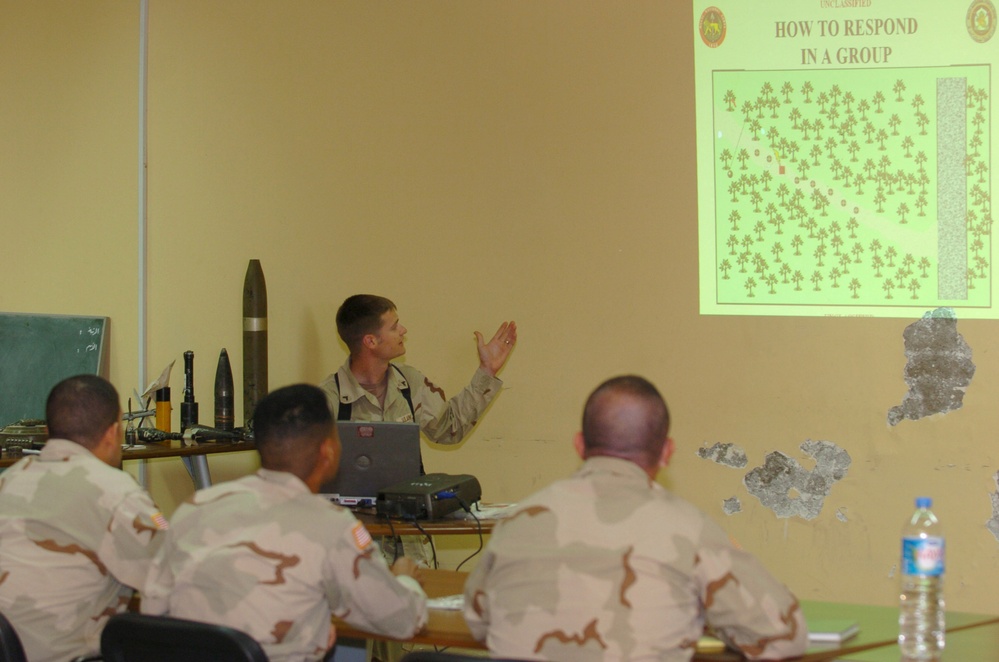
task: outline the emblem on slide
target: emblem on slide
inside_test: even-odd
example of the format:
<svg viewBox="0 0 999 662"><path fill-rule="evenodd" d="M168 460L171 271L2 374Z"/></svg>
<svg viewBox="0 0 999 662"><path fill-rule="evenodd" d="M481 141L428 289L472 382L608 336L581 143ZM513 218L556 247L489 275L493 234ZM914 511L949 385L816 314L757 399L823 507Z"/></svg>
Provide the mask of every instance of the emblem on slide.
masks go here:
<svg viewBox="0 0 999 662"><path fill-rule="evenodd" d="M975 0L970 6L967 14L966 23L969 34L977 43L984 43L990 40L995 33L997 16L995 7L990 0Z"/></svg>
<svg viewBox="0 0 999 662"><path fill-rule="evenodd" d="M711 6L704 10L700 18L698 25L699 33L703 42L710 48L715 48L721 45L725 38L727 31L725 18L723 13L718 8ZM992 15L994 18L994 10Z"/></svg>

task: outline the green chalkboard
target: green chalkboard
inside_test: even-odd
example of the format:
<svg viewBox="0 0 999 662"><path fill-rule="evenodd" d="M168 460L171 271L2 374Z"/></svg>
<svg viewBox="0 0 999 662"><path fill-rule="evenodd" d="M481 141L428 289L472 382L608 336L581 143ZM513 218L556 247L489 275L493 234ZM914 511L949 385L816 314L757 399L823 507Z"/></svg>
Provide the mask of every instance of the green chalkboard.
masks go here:
<svg viewBox="0 0 999 662"><path fill-rule="evenodd" d="M98 374L107 378L109 371L109 317L6 313L0 313L0 427L25 418L44 418L45 401L51 388L63 378L83 373Z"/></svg>

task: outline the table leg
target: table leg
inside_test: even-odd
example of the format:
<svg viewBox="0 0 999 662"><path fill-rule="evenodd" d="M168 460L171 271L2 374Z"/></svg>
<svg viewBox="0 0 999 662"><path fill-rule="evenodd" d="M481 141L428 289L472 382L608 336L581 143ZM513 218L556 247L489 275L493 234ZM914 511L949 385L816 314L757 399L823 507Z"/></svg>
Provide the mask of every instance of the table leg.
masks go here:
<svg viewBox="0 0 999 662"><path fill-rule="evenodd" d="M192 456L186 456L182 458L195 484L196 489L202 489L211 486L212 483L206 455L194 455Z"/></svg>
<svg viewBox="0 0 999 662"><path fill-rule="evenodd" d="M358 639L345 637L337 640L332 658L328 662L367 662L367 642L362 639Z"/></svg>

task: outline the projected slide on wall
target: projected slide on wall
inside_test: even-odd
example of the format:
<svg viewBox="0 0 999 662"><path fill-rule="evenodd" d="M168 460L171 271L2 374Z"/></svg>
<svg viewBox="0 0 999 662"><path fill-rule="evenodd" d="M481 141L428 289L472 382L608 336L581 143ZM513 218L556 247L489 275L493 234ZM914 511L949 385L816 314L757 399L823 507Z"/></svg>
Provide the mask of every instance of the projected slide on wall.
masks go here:
<svg viewBox="0 0 999 662"><path fill-rule="evenodd" d="M993 133L996 129L993 78L999 53L996 9L990 0L954 0L945 3L887 0L780 0L764 3L694 4L701 314L732 315L818 315L916 317L938 307L951 307L963 318L999 318L995 245L992 236Z"/></svg>

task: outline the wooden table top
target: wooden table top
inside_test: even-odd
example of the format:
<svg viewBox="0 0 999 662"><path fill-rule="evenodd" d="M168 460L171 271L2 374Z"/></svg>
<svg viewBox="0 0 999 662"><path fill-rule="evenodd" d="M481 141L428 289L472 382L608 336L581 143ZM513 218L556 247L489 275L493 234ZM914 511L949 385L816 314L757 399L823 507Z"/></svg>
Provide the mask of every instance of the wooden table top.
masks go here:
<svg viewBox="0 0 999 662"><path fill-rule="evenodd" d="M184 445L182 441L173 440L161 442L145 443L143 448L124 446L122 457L123 461L138 459L154 459L164 457L175 457L256 450L253 442L232 441L197 442L191 445Z"/></svg>
<svg viewBox="0 0 999 662"><path fill-rule="evenodd" d="M857 635L839 644L811 644L805 655L794 659L801 662L820 662L830 660L889 660L898 662L899 656L897 645L898 623L898 607L890 607L807 600L802 600L801 605L807 621L814 622L821 620L854 620L859 624L860 630ZM948 632L982 627L999 620L998 616L957 612L950 612L946 614ZM715 654L697 653L693 659L700 662L734 662L744 659L736 653L727 651ZM892 650L894 648L895 657L853 657L853 655L866 655L868 651ZM967 658L972 659L993 659L989 658Z"/></svg>
<svg viewBox="0 0 999 662"><path fill-rule="evenodd" d="M395 535L476 535L480 533L484 535L491 532L496 522L494 519L481 519L477 521L473 519L449 518L434 520L423 520L415 522L410 520L390 519L377 516L373 508L360 508L351 510L373 536Z"/></svg>
<svg viewBox="0 0 999 662"><path fill-rule="evenodd" d="M945 637L945 647L940 662L966 662L984 660L999 660L999 617L992 623L972 625L948 631ZM848 655L842 658L844 662L897 662L902 658L899 646L895 644L879 648Z"/></svg>
<svg viewBox="0 0 999 662"><path fill-rule="evenodd" d="M243 442L223 441L195 443L189 446L178 440L159 442L146 442L142 448L123 446L122 460L153 459L167 457L176 457L245 451L255 450L255 445L251 442ZM11 454L4 452L0 458L0 468L11 466L25 456L19 453Z"/></svg>
<svg viewBox="0 0 999 662"><path fill-rule="evenodd" d="M484 645L473 638L465 621L461 610L451 610L429 609L428 622L425 629L407 642L441 646L452 646L464 648L484 649ZM423 571L422 580L424 590L430 598L445 597L462 593L467 573L453 571L428 569ZM390 639L360 630L341 620L333 618L338 637L346 637L376 639Z"/></svg>
<svg viewBox="0 0 999 662"><path fill-rule="evenodd" d="M801 662L819 662L838 659L878 662L898 662L897 633L897 608L816 601L802 601L802 608L808 621L832 619L852 619L860 623L860 633L839 645L811 645L804 656L795 659ZM947 612L948 655L944 660L999 659L999 616L953 612ZM429 609L427 628L407 642L483 650L483 645L472 637L461 610ZM424 589L430 598L462 594L467 573L445 570L423 570ZM736 662L744 659L736 652L710 653L698 651L693 658L695 662ZM340 637L386 639L357 629L338 619L333 619ZM978 656L962 655L957 651L976 650L973 646L983 646L982 650L995 651L995 655Z"/></svg>

